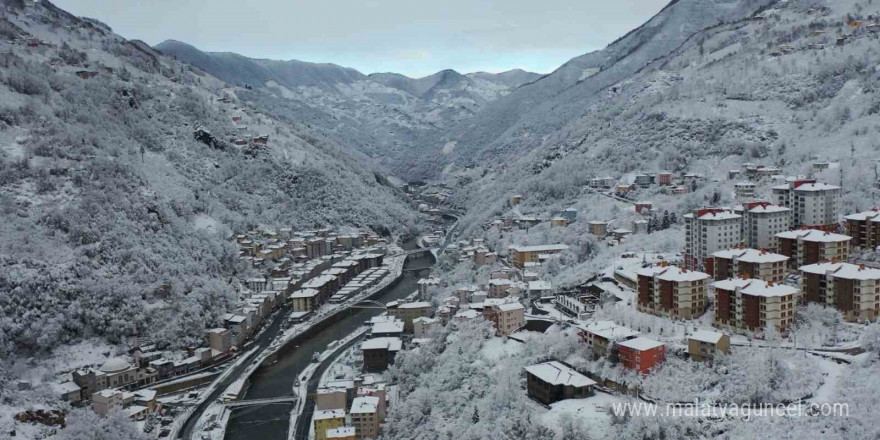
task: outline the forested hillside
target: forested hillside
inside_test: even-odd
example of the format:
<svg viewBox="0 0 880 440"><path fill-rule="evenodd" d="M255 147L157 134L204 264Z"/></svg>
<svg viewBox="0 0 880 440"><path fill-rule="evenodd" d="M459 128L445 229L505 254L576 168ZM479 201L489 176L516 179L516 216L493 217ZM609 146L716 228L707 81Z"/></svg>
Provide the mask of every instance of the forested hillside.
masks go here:
<svg viewBox="0 0 880 440"><path fill-rule="evenodd" d="M338 145L307 128L260 113L238 99L237 93L243 91L165 56L142 43L115 36L105 24L72 16L45 1L26 7L20 2L3 3L0 31L0 237L0 354L45 352L61 344L96 335L117 343L134 334L179 347L194 341L226 311L232 289L226 282L237 270L237 253L227 236L258 225L302 227L362 226L402 233L414 227L415 217L393 189L380 185L376 172ZM268 135L268 143L236 142Z"/></svg>
<svg viewBox="0 0 880 440"><path fill-rule="evenodd" d="M505 212L508 195L522 193L528 199L521 212L549 212L572 205L596 211L594 218L612 218L603 209L585 203L584 188L590 178L609 175L626 184L638 172L696 173L707 179L686 195L670 196L649 189L629 195L634 199L654 200L656 206L679 212L705 205L733 203L727 172L749 162L780 167L785 175L810 175L845 188L844 213L870 208L874 203L873 183L880 125L877 57L878 28L850 23L875 23L879 5L863 1L794 0L766 5L744 2L747 7L686 38L667 55L656 58L639 71L585 95L590 78L542 104L547 112L526 114L518 125L489 142L476 142L467 150L459 143L458 161L476 160L472 167L449 167L447 174L470 184L460 194L462 204L495 207L473 212L467 226L474 227ZM810 167L814 161L840 162L841 167L817 173ZM769 183L758 187L757 197L769 197ZM672 13L687 2L677 2L660 15ZM515 98L526 86L496 105Z"/></svg>

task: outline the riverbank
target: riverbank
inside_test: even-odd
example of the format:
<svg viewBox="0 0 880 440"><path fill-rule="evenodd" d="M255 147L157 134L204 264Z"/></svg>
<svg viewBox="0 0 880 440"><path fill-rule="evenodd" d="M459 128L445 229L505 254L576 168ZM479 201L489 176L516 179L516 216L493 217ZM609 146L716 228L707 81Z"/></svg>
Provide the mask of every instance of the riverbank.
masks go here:
<svg viewBox="0 0 880 440"><path fill-rule="evenodd" d="M334 348L324 351L319 358L319 363L311 364L301 379L298 386L294 389L294 393L299 396L295 409L291 411L288 432L288 440L296 440L302 438L296 434L304 430L301 424L308 419L308 430L312 428L313 404L309 405L310 401L310 385L315 377L315 373L320 373L317 378L318 384L322 383L324 376L328 370L338 359L340 355L344 353L365 336L370 327L364 326L337 343ZM310 406L309 417L302 417Z"/></svg>
<svg viewBox="0 0 880 440"><path fill-rule="evenodd" d="M285 349L290 349L289 344L296 341L298 337L316 328L325 326L336 319L337 314L376 294L398 280L403 274L403 269L406 258L405 254L392 258L388 265L389 273L379 284L359 295L352 298L341 304L325 305L326 308L305 322L296 325L276 336L269 347L259 352L256 357L234 381L228 385L222 394L226 396L240 396L246 393L244 390L252 374L269 362L275 362L279 352ZM229 411L219 402L206 402L207 399L200 404L207 403L207 407L201 413L195 423L192 432L188 438L193 438L193 434L208 434L212 439L216 438L216 433L220 432L219 440L225 437L226 424L229 418ZM396 253L403 250L395 246L388 250ZM194 410L189 410L187 417L191 416ZM208 392L204 395L210 398L212 393Z"/></svg>
<svg viewBox="0 0 880 440"><path fill-rule="evenodd" d="M271 362L256 370L252 375L245 399L269 399L290 393L296 383L309 368L314 368L314 355L325 352L329 344L344 339L364 325L371 318L385 311L379 304L405 297L418 289L419 269L428 269L435 261L430 253L417 255L410 255L408 259L395 262L394 273L400 272L398 279L390 282L367 298L358 298L359 302L368 299L375 301L375 305L364 304L327 314L323 322L331 324L314 326L307 331L290 338L288 342L277 348ZM259 411L246 411L234 410L227 426L226 440L247 440L255 438L281 438L289 436L289 432L298 430L290 427L291 409L285 405L262 406ZM312 380L300 380L300 389L305 381L311 384ZM413 248L417 239L413 238L409 244ZM307 406L303 411L308 412Z"/></svg>

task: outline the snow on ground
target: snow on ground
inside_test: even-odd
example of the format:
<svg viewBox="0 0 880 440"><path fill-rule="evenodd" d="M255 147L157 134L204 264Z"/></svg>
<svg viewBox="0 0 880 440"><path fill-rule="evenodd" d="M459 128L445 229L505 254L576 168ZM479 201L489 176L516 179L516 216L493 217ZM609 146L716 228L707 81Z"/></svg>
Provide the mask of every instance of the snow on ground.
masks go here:
<svg viewBox="0 0 880 440"><path fill-rule="evenodd" d="M193 219L193 227L197 230L203 230L211 232L218 232L219 230L220 224L217 220L206 214L201 213L196 215Z"/></svg>
<svg viewBox="0 0 880 440"><path fill-rule="evenodd" d="M485 342L481 351L483 357L489 361L496 361L506 357L520 353L523 348L522 344L513 340L509 340L505 338L496 337Z"/></svg>
<svg viewBox="0 0 880 440"><path fill-rule="evenodd" d="M551 409L541 416L541 421L547 426L555 429L561 426L561 416L568 413L576 420L583 422L588 428L592 438L614 438L614 434L610 423L611 403L620 403L628 400L624 397L598 392L593 396L583 399L570 399L557 402L551 405Z"/></svg>
<svg viewBox="0 0 880 440"><path fill-rule="evenodd" d="M819 359L818 363L823 372L823 383L809 400L811 402L820 403L832 403L836 395L838 380L847 366L827 359Z"/></svg>

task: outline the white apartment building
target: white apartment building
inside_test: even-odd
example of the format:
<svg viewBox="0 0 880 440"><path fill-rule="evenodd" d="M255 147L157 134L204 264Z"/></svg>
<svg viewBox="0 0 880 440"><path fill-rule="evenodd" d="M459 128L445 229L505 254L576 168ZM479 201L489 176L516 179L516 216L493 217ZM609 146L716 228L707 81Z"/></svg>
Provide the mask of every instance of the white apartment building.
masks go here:
<svg viewBox="0 0 880 440"><path fill-rule="evenodd" d="M684 256L685 260L685 266L693 270L704 270L712 274L712 254L719 251L734 248L742 242L742 216L728 209L701 209L689 214L684 215L686 240Z"/></svg>
<svg viewBox="0 0 880 440"><path fill-rule="evenodd" d="M805 226L818 229L829 230L836 230L839 215L841 192L840 187L823 183L819 183L812 179L803 179L787 182L783 185L773 187L772 190L778 204L791 209L791 227Z"/></svg>
<svg viewBox="0 0 880 440"><path fill-rule="evenodd" d="M768 202L755 202L745 204L734 211L742 216L741 227L741 235L743 243L750 248L775 250L778 244L776 234L788 231L791 227L791 209L783 206L773 205Z"/></svg>

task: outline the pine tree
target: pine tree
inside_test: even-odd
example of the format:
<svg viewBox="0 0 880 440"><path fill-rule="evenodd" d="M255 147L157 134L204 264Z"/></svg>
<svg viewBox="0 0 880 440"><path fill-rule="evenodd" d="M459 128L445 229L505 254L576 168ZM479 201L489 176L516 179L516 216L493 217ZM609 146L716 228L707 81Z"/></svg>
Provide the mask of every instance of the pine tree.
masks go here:
<svg viewBox="0 0 880 440"><path fill-rule="evenodd" d="M475 424L479 423L480 419L479 413L477 407L474 407L474 411L472 417L472 422Z"/></svg>
<svg viewBox="0 0 880 440"><path fill-rule="evenodd" d="M661 229L665 230L669 228L670 224L669 212L665 210L663 216L662 220Z"/></svg>

